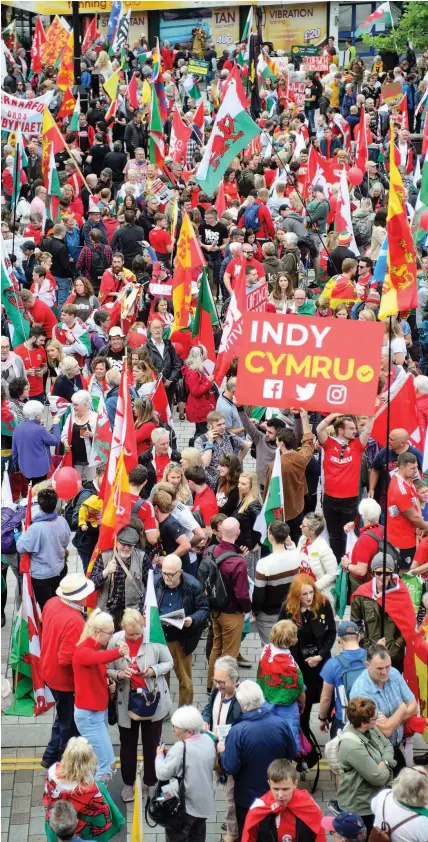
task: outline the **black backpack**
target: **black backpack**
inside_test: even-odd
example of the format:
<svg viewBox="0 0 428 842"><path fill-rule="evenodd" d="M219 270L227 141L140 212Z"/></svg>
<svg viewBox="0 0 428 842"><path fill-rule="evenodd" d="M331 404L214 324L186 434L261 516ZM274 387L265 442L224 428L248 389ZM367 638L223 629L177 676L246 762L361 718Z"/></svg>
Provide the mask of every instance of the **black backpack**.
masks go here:
<svg viewBox="0 0 428 842"><path fill-rule="evenodd" d="M78 516L80 507L84 501L94 494L94 489L82 488L75 497L70 500L66 505L64 511L64 516L71 530L76 530L78 527Z"/></svg>
<svg viewBox="0 0 428 842"><path fill-rule="evenodd" d="M221 563L228 558L236 557L236 553L231 551L223 553L215 558L213 553L215 546L209 547L198 568L197 577L204 589L209 605L212 610L222 611L229 604L229 597L221 574L220 567Z"/></svg>
<svg viewBox="0 0 428 842"><path fill-rule="evenodd" d="M371 531L366 531L365 535L369 536L375 540L378 544L378 548L377 552L383 554L386 545L386 553L392 557L394 561L395 565L394 573L398 572L400 565L400 555L398 551L389 541L385 541L384 537L380 537L375 533Z"/></svg>
<svg viewBox="0 0 428 842"><path fill-rule="evenodd" d="M102 276L104 272L108 267L108 263L103 246L101 248L97 249L90 247L91 252L92 256L90 273L91 281L96 284L100 284Z"/></svg>

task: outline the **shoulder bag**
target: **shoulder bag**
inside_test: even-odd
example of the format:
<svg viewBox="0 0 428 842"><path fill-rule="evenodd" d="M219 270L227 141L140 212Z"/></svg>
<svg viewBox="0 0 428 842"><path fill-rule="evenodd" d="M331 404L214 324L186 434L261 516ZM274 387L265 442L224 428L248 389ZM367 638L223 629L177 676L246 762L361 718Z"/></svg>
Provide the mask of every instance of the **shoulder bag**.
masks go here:
<svg viewBox="0 0 428 842"><path fill-rule="evenodd" d="M184 740L183 747L183 762L181 776L175 778L178 782L178 795L170 798L165 798L161 789L166 786L167 782L158 781L153 797L148 797L145 808L145 817L148 827L153 828L159 825L170 831L178 831L182 829L185 815L185 787L184 782L186 763L186 743ZM150 824L149 818L154 823Z"/></svg>

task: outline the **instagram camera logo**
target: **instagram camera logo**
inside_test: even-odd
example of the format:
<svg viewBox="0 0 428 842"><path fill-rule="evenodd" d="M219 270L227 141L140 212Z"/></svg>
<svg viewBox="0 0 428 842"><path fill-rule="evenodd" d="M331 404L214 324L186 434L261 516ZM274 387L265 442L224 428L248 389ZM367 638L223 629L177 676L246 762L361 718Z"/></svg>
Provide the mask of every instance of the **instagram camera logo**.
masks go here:
<svg viewBox="0 0 428 842"><path fill-rule="evenodd" d="M327 398L328 402L332 404L339 405L343 404L346 400L347 396L347 389L345 386L338 384L333 384L328 387L327 394Z"/></svg>
<svg viewBox="0 0 428 842"><path fill-rule="evenodd" d="M263 397L277 400L281 399L283 390L283 382L280 380L267 379L264 381L263 392Z"/></svg>

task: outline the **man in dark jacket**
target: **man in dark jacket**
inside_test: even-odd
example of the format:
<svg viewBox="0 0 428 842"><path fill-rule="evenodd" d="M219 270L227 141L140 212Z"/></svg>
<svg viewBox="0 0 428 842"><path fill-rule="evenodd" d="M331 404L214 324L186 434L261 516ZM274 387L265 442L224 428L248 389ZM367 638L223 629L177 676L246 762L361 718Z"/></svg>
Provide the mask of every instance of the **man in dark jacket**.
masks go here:
<svg viewBox="0 0 428 842"><path fill-rule="evenodd" d="M82 232L83 244L89 247L91 246L90 232L94 229L98 229L102 235L101 243L104 245L108 245L106 230L101 218L101 214L99 208L91 198L89 198L89 209L88 218L82 227Z"/></svg>
<svg viewBox="0 0 428 842"><path fill-rule="evenodd" d="M135 224L135 213L131 210L126 210L124 216L125 224L116 230L111 241L112 252L119 251L123 254L125 267L130 270L132 269L132 264L134 257L138 254L142 254L142 243L145 238L141 226Z"/></svg>
<svg viewBox="0 0 428 842"><path fill-rule="evenodd" d="M163 332L163 326L160 320L154 319L149 326L149 334L145 348L158 374L161 374L167 394L170 406L172 405L176 385L180 374L182 363L175 350L174 346L170 340L163 340L162 336Z"/></svg>
<svg viewBox="0 0 428 842"><path fill-rule="evenodd" d="M227 745L222 740L217 747L221 767L226 774L233 775L235 782L234 794L239 835L241 839L246 816L254 800L261 797L266 789L267 769L271 762L281 757L291 760L295 757L299 749L289 723L275 714L274 706L264 701L263 691L254 681L246 680L239 685L235 695L242 709L242 719L233 726L227 737Z"/></svg>
<svg viewBox="0 0 428 842"><path fill-rule="evenodd" d="M337 244L335 248L330 253L328 259L327 268L328 279L342 272L342 262L347 258L355 259L356 255L349 247L351 240L351 235L347 232L341 232L338 237Z"/></svg>
<svg viewBox="0 0 428 842"><path fill-rule="evenodd" d="M33 281L33 270L36 264L35 249L35 245L33 241L29 240L24 242L21 248L25 259L22 262L22 268L25 274L26 282L26 286L29 290Z"/></svg>
<svg viewBox="0 0 428 842"><path fill-rule="evenodd" d="M43 251L48 252L52 255L52 261L51 272L57 284L58 309L60 310L70 294L71 282L73 275L73 271L71 267L69 254L65 242L66 229L63 224L59 223L54 225L53 230L53 236L43 239L41 245Z"/></svg>
<svg viewBox="0 0 428 842"><path fill-rule="evenodd" d="M104 160L104 166L112 169L112 179L114 184L119 187L124 182L124 169L128 160L127 156L123 151L122 142L118 140L113 143L113 151L108 152Z"/></svg>
<svg viewBox="0 0 428 842"><path fill-rule="evenodd" d="M155 196L148 196L145 206L141 212L138 223L143 229L144 233L144 238L148 241L150 232L155 226L154 218L159 209L159 199Z"/></svg>
<svg viewBox="0 0 428 842"><path fill-rule="evenodd" d="M183 628L179 629L169 624L165 621L163 627L168 647L174 662L174 669L179 685L179 705L191 705L193 701L192 664L192 655L198 644L204 627L209 618L209 605L200 583L191 575L183 572L181 558L173 553L164 557L162 561L162 574L155 584L155 593L162 623L162 617L174 611L184 610L185 617Z"/></svg>
<svg viewBox="0 0 428 842"><path fill-rule="evenodd" d="M142 123L141 114L136 112L133 118L126 127L124 137L127 150L130 154L131 158L135 158L135 150L140 147L146 148L146 132Z"/></svg>
<svg viewBox="0 0 428 842"><path fill-rule="evenodd" d="M86 163L90 165L90 171L99 177L102 170L105 164L104 163L106 157L110 150L108 144L104 143L104 139L102 133L96 133L94 140L93 145L90 151L90 155L86 158Z"/></svg>
<svg viewBox="0 0 428 842"><path fill-rule="evenodd" d="M251 600L249 594L247 566L245 560L237 546L240 533L240 524L236 518L230 517L225 520L222 525L222 540L213 551L214 559L226 555L219 565L223 581L228 597L228 603L221 611L215 610L212 617L214 639L213 646L210 656L207 683L207 690L211 691L212 686L215 662L220 656L227 655L238 658L245 613L251 611ZM198 573L198 577L201 582L205 575L202 567L203 561Z"/></svg>
<svg viewBox="0 0 428 842"><path fill-rule="evenodd" d="M336 151L342 148L339 138L336 136L332 137L332 129L329 125L325 125L323 133L323 137L320 142L320 151L323 156L327 159L332 159L335 155Z"/></svg>

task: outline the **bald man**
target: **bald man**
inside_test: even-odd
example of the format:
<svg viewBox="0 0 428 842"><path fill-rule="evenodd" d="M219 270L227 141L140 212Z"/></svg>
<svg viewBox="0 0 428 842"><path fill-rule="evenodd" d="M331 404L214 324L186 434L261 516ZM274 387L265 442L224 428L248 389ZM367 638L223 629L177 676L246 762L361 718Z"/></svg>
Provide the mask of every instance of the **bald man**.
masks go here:
<svg viewBox="0 0 428 842"><path fill-rule="evenodd" d="M386 497L387 479L391 472L397 470L398 457L401 453L408 452L416 456L418 470L422 473L423 456L422 452L409 443L409 432L403 428L397 428L390 431L389 442L389 446L381 448L374 460L370 474L368 495L375 498L379 502L383 509L386 502Z"/></svg>
<svg viewBox="0 0 428 842"><path fill-rule="evenodd" d="M162 559L162 574L155 586L156 598L167 644L172 657L179 686L179 705L191 705L193 701L192 654L199 642L204 627L209 617L209 606L201 584L191 575L182 571L182 559L177 554L169 554ZM184 623L181 629L169 624L166 615L176 611L184 611Z"/></svg>
<svg viewBox="0 0 428 842"><path fill-rule="evenodd" d="M222 539L218 545L209 548L207 552L211 554L214 561L222 558L221 562L217 561L223 582L228 595L228 604L220 611L213 611L212 615L213 635L213 647L210 655L207 685L207 691L211 691L212 687L215 662L221 656L228 655L238 658L245 614L251 610L251 601L249 592L247 566L237 544L240 532L240 524L236 518L230 517L224 520L222 524ZM197 573L201 582L204 574L204 558Z"/></svg>

